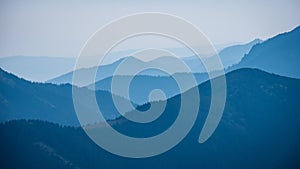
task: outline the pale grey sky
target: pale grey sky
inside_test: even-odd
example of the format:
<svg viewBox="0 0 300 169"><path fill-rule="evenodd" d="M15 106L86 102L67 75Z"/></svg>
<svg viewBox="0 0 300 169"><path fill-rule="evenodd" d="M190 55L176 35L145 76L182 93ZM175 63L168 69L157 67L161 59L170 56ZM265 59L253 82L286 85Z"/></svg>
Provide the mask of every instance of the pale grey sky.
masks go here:
<svg viewBox="0 0 300 169"><path fill-rule="evenodd" d="M168 13L182 17L189 21L195 25L206 34L209 39L215 44L221 44L235 42L247 42L257 38L266 39L279 33L288 31L294 28L300 24L300 1L296 0L235 0L202 0L189 0L178 2L170 0L164 1L155 0L141 2L136 0L127 2L121 0L105 2L107 1L101 1L65 0L66 1L54 0L37 1L29 0L0 0L0 57L17 55L40 56L61 56L68 57L77 56L85 41L97 30L109 22L125 15L141 12L161 12ZM134 46L127 48L136 48Z"/></svg>

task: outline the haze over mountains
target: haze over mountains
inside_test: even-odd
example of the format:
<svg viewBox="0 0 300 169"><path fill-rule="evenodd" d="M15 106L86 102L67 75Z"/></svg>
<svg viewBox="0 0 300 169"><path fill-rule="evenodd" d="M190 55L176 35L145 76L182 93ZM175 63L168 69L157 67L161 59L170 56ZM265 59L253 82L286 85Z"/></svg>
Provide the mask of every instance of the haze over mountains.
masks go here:
<svg viewBox="0 0 300 169"><path fill-rule="evenodd" d="M63 124L78 125L72 104L71 85L58 85L34 83L29 82L7 73L1 69L1 108L1 121L16 119L33 119L48 120ZM263 42L256 40L248 44L227 48L220 52L225 56L226 51L231 51L234 53L243 49L245 53L249 50L251 45L254 45L248 54L244 57L240 63L231 67L228 71L244 67L252 67L257 68L274 73L285 76L299 77L300 72L298 67L300 51L297 44L300 38L300 27L299 27L290 32L278 35L268 40ZM130 101L138 105L146 104L149 100L149 93L154 89L162 89L165 93L167 99L181 93L174 78L160 72L151 70L143 74L141 74L135 77L123 75L115 76L121 83L123 79L133 78L129 91L130 97ZM87 84L87 88L81 88L88 92L94 92L92 90L96 90L97 96L102 97L102 101L103 105L107 105L106 114L106 119L113 119L119 116L118 112L112 104L111 93L119 95L111 90L111 85L112 77L108 72L113 73L115 69L122 60L110 64L99 68L103 70L97 72L105 72L108 74L98 74L100 79L104 79L96 82L95 87L91 84ZM199 85L208 79L208 74L194 73L194 75ZM173 75L184 79L186 75L185 73L178 73ZM134 61L144 65L146 63L132 57L128 57ZM84 73L89 73L90 69L86 69ZM236 59L241 56L236 55ZM42 110L43 114L38 113ZM120 98L125 97L121 95Z"/></svg>
<svg viewBox="0 0 300 169"><path fill-rule="evenodd" d="M257 39L255 40L250 42L246 44L240 45L234 45L226 48L220 51L220 58L224 65L224 68L228 68L228 67L238 63L244 55L248 53L252 46L256 44L261 42L262 41ZM100 66L95 79L96 82L102 80L111 76L113 76L113 72L124 59L131 59L135 61L132 61L137 63L135 64L148 64L136 58L132 57L128 56L130 57L120 59L112 64ZM194 56L191 56L187 57L183 57L181 58L184 63L190 68L191 72L196 73L205 73L206 71L201 61L198 57ZM48 80L47 82L51 83L60 84L67 83L72 84L72 78L73 72L68 73L60 76L53 79ZM141 75L156 76L167 76L167 75L157 71L155 72L151 71L149 72L145 72ZM76 70L81 74L85 75L83 74L89 73L96 69L96 67L91 67L93 68L82 69ZM157 60L152 60L149 64L158 64L156 63L161 61ZM206 80L208 79L203 79Z"/></svg>
<svg viewBox="0 0 300 169"><path fill-rule="evenodd" d="M300 28L299 26L293 30L289 32L275 36L265 41L257 39L243 45L235 45L224 49L220 51L219 55L226 71L229 71L240 68L259 68L263 70L285 76L298 78L300 77L299 70L297 65L299 58L300 53L298 45L299 44ZM193 56L181 58L190 68L193 73L201 73L205 72L205 69L198 57ZM102 66L98 72L95 80L98 81L111 76L116 67L122 62L122 59L110 65ZM47 82L59 84L64 83L72 83L72 72L71 72L48 81ZM88 69L78 70L83 73L87 73L90 71ZM146 74L143 75L153 75L153 73ZM160 76L164 76L164 74L156 74ZM137 64L142 61L136 60ZM105 76L100 74L105 74Z"/></svg>
<svg viewBox="0 0 300 169"><path fill-rule="evenodd" d="M281 75L291 77L299 78L298 70L299 49L297 44L299 44L299 27L292 30L294 31L284 33L264 41L257 39L242 45L235 45L225 48L218 53L220 57L225 69L229 67L228 71L244 67L245 68L257 68ZM63 84L67 83L72 84L72 69L74 68L75 58L43 57L33 57L18 56L12 57L0 58L0 65L2 69L7 70L23 78L41 82L45 81L57 84ZM95 80L97 81L102 80L111 76L116 68L124 59L120 59L110 64L101 66L98 72ZM194 56L184 57L181 59L191 68L192 72L197 73L205 72L205 69L200 60ZM82 74L87 74L96 69L96 67L83 69L77 70ZM159 72L149 72L143 74L151 76L155 75L164 76L167 74L159 74ZM141 62L140 60L136 60L137 64ZM118 54L127 54L123 52ZM253 50L251 46L255 46Z"/></svg>
<svg viewBox="0 0 300 169"><path fill-rule="evenodd" d="M174 86L174 78L175 76L181 79L186 79L192 72L194 77L195 76L197 83L196 85L201 83L209 79L205 69L201 62L199 58L195 56L187 57L182 58L182 60L191 70L191 72L178 72L172 75L173 77L169 75L164 72L153 69L149 69L145 71L139 73L136 77L130 74L123 73L114 75L114 71L123 61L131 62L134 66L135 64L144 65L144 67L149 67L157 65L166 62L163 60L168 60L168 57L163 57L146 62L138 59L131 56L120 59L112 64L100 66L98 70L97 67L87 68L77 70L77 74L78 72L82 78L94 71L97 71L95 80L95 85L86 83L78 84L75 85L82 86L86 86L93 90L102 90L114 93L111 89L112 76L120 83L127 81L128 79L132 79L132 86L130 92L129 90L130 99L137 104L141 104L145 103L149 101L148 96L149 92L153 89L162 89L165 93L166 97L169 98L175 95L180 93L177 85ZM252 46L261 42L262 41L257 39L249 43L242 45L235 45L224 49L220 51L220 56L226 67L228 67L238 63L243 56L248 53ZM46 82L57 84L62 84L67 83L72 84L73 72L70 72L66 74L53 79ZM123 97L126 97L121 94L117 94ZM82 81L86 81L83 78Z"/></svg>
<svg viewBox="0 0 300 169"><path fill-rule="evenodd" d="M8 57L0 58L0 67L5 70L25 79L32 81L39 82L44 82L49 79L51 79L73 70L74 65L76 60L75 58L57 57L42 57L34 56L36 57L26 56L11 56L13 57Z"/></svg>
<svg viewBox="0 0 300 169"><path fill-rule="evenodd" d="M198 63L191 57L182 59L196 71L189 75L194 75L198 83L187 91L182 92L178 90L178 86L172 77L152 69L135 76L123 74L113 77L119 80L119 85L123 85L122 80L133 79L129 87L130 101L111 91L112 76L115 69L124 59L119 60L111 64L100 67L97 75L95 84L86 84L81 87L69 84L60 84L61 83L72 83L72 71L50 82L58 84L30 82L0 68L0 132L1 138L0 151L1 167L6 168L109 168L185 168L228 169L279 168L296 169L300 168L300 72L299 65L300 47L300 26L291 31L278 35L266 41L255 40L247 44L230 47L220 52L221 58L225 66L230 67L226 70L227 92L225 109L221 121L212 137L202 144L198 144L198 138L209 111L211 98L211 85L206 73L200 73L201 68L197 67ZM139 159L124 158L110 153L99 147L90 140L79 125L72 97L72 86L84 96L89 96L95 94L99 108L105 118L112 127L119 132L129 136L142 138L157 135L169 128L177 118L180 107L182 96L189 92L195 92L198 88L200 96L199 112L195 123L191 131L177 146L166 152L154 157ZM122 117L111 97L115 97L121 102L130 102L135 109L143 111L151 108L151 104L166 105L162 115L150 123L137 123ZM167 97L163 100L148 100L150 91L157 88L162 89ZM91 129L97 127L107 128L98 118L83 127ZM89 101L81 101L81 105L86 110L91 110ZM173 76L177 76L183 79L187 76L187 72L176 72ZM90 73L94 68L78 69L84 75ZM137 64L149 64L131 57L126 57ZM129 114L134 110L122 110ZM153 64L159 60L152 60ZM189 115L188 111L184 114Z"/></svg>
<svg viewBox="0 0 300 169"><path fill-rule="evenodd" d="M300 72L298 67L300 52L298 46L300 33L299 32L300 28L299 27L290 32L278 35L266 41L262 41L258 39L243 45L235 45L224 49L220 51L220 57L224 65L225 71L228 72L241 68L257 68L280 75L290 77L300 78ZM169 98L180 93L177 85L173 86L174 82L174 78L164 73L153 70L148 70L148 72L144 72L133 78L133 76L124 74L113 76L121 83L129 79L133 79L132 84L134 90L129 91L131 98L135 103L142 104L147 102L149 91L155 88L163 89L167 98ZM129 59L135 64L150 65L154 65L163 62L162 59L156 59L149 62L144 62L133 57L127 57L114 62L113 64L101 66L97 72L95 80L95 88L93 84L84 84L89 88L95 90L102 90L114 93L111 89L111 83L114 71L124 60ZM198 85L209 79L204 67L197 56L195 56L181 58L189 67L196 78ZM72 72L71 72L49 81L48 82L57 84L66 83L72 84ZM82 77L98 68L95 67L91 68L78 70ZM191 73L187 73L182 72L175 75L178 76L183 79Z"/></svg>
<svg viewBox="0 0 300 169"><path fill-rule="evenodd" d="M8 57L0 58L0 67L5 70L27 80L38 82L48 82L58 84L63 84L67 83L72 84L72 73L76 60L76 58L71 57L67 58L63 57L51 57L14 56ZM241 45L233 45L229 46L221 45L224 47L220 49L220 46L215 46L220 50L220 55L224 64L228 67L230 65L238 63L239 59L244 56L253 45L260 42L259 40L255 40L247 44ZM102 65L100 71L97 75L96 80L97 81L101 80L110 76L113 74L113 70L118 66L123 59L121 57L127 56L131 53L137 50L128 50L126 51L120 51L114 52L108 55L103 66ZM181 56L186 56L182 58L185 63L191 68L192 72L205 72L205 68L198 65L201 64L201 61L194 57L186 57L193 53L186 50L179 48L170 48L170 50ZM83 75L92 71L97 68L93 67L95 68L81 69L79 70ZM165 75L158 72L148 72L143 75L152 75L150 76ZM233 56L229 56L231 52ZM137 59L137 63L139 62Z"/></svg>

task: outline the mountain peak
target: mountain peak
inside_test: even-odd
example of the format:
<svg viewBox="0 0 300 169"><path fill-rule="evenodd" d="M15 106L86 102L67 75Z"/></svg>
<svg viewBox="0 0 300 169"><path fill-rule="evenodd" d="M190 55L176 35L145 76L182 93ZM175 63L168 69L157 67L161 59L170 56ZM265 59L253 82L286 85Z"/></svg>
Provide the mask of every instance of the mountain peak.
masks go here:
<svg viewBox="0 0 300 169"><path fill-rule="evenodd" d="M245 67L256 68L269 72L284 76L292 77L296 78L300 78L299 64L300 62L300 50L299 46L300 42L300 28L299 26L289 32L286 32L273 37L261 43L254 46L250 51L241 61L234 69Z"/></svg>

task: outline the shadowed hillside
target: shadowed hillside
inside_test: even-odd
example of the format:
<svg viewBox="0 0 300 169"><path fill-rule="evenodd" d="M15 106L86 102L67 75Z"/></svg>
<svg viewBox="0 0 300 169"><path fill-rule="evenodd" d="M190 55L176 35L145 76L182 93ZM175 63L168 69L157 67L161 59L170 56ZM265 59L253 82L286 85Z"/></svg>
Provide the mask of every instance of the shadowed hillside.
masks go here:
<svg viewBox="0 0 300 169"><path fill-rule="evenodd" d="M123 168L217 168L244 169L263 168L284 168L288 169L299 168L300 164L300 135L300 106L298 102L300 98L300 80L283 77L252 69L240 69L226 75L228 91L226 105L222 120L212 137L203 144L199 144L197 140L207 114L210 100L210 84L207 82L199 86L201 97L200 111L196 123L186 138L174 148L163 154L154 157L142 159L130 159L117 156L104 151L93 143L80 128L68 127L62 127L51 123L36 121L11 121L0 125L1 140L1 164L7 168ZM121 132L129 135L143 137L158 134L172 124L177 115L180 97L179 95L168 100L167 107L163 116L151 123L144 125L139 125L121 118L111 122L114 128ZM138 108L142 110L143 106Z"/></svg>

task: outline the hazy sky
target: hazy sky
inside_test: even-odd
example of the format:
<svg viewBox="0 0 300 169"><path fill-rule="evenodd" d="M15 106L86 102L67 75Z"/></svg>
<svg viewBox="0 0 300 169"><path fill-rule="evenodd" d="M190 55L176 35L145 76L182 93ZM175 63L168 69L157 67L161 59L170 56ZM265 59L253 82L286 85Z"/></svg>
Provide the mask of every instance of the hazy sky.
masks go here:
<svg viewBox="0 0 300 169"><path fill-rule="evenodd" d="M0 57L16 55L43 56L64 56L68 57L77 56L85 41L98 29L109 22L125 15L140 12L161 12L168 13L182 17L191 22L204 32L211 41L215 44L221 44L235 42L247 42L257 38L266 39L279 33L291 30L300 24L300 0L241 0L237 1L229 0L207 0L203 1L199 0L178 2L170 0L164 1L154 0L141 2L136 0L125 2L121 0L115 1L86 1L66 0L62 2L54 0L37 1L27 0L0 0Z"/></svg>

